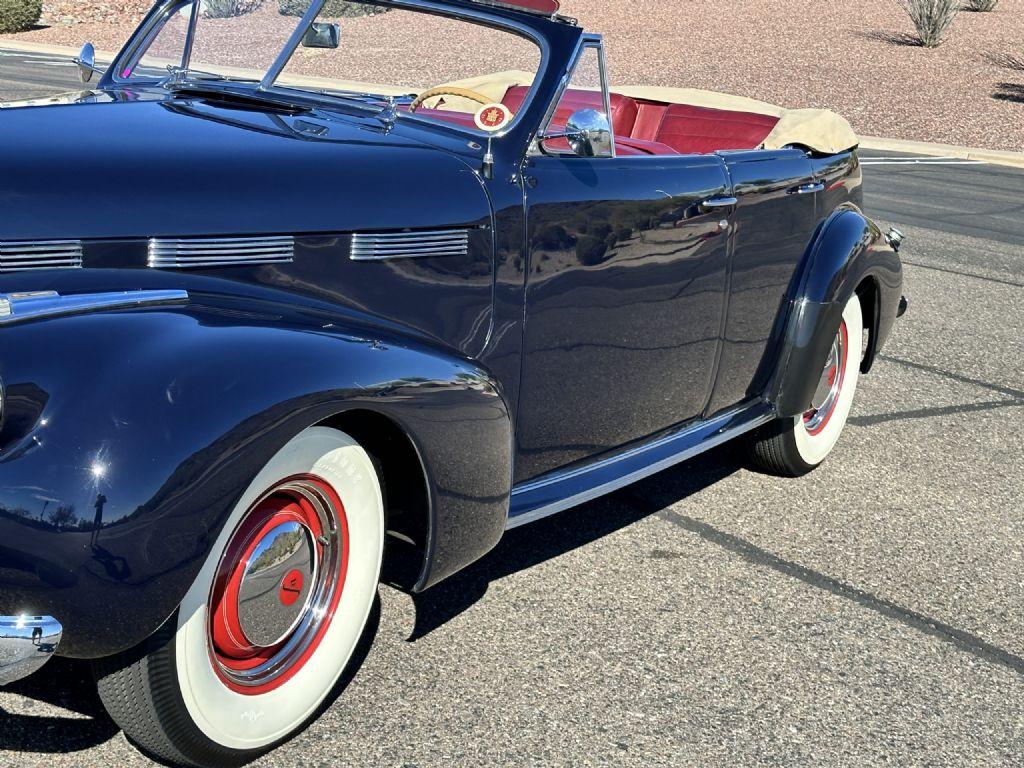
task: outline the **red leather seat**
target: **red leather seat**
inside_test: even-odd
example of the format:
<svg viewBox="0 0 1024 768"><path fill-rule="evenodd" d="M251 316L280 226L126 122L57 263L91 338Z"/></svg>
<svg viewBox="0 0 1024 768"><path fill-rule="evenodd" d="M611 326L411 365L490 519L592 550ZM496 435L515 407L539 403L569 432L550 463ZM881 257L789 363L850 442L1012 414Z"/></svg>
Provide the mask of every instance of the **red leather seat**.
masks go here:
<svg viewBox="0 0 1024 768"><path fill-rule="evenodd" d="M603 96L600 92L571 89L566 91L553 119L554 126L564 127L573 113L583 109L594 109L604 112ZM631 136L637 115L637 103L634 99L618 94L611 94L611 120L616 136ZM502 103L515 113L519 111L529 91L529 87L513 86L505 94Z"/></svg>
<svg viewBox="0 0 1024 768"><path fill-rule="evenodd" d="M752 149L759 147L778 123L778 118L759 114L686 105L673 105L636 99L613 93L611 97L611 119L616 138L625 150L624 154L709 154L721 150ZM601 92L571 89L566 91L553 119L555 127L564 127L571 115L580 109L605 109ZM514 112L520 110L529 91L529 87L513 86L506 93L502 102Z"/></svg>
<svg viewBox="0 0 1024 768"><path fill-rule="evenodd" d="M712 153L719 150L752 149L759 147L775 127L780 118L752 113L707 108L688 105L666 105L653 102L640 102L632 136L638 139L656 142L670 147L683 154L699 154Z"/></svg>

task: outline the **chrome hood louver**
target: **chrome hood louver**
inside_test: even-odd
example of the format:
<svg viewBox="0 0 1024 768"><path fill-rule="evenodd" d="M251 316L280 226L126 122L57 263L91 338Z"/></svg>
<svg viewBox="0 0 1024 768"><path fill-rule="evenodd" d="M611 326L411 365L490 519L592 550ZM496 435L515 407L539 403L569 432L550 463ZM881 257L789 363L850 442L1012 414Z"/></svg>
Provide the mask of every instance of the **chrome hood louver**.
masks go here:
<svg viewBox="0 0 1024 768"><path fill-rule="evenodd" d="M54 240L52 241L38 241L0 242L0 273L33 270L82 268L82 242L78 240Z"/></svg>
<svg viewBox="0 0 1024 768"><path fill-rule="evenodd" d="M469 230L465 228L456 229L379 233L358 233L353 235L350 258L355 261L390 260L388 259L460 256L466 256L469 251Z"/></svg>
<svg viewBox="0 0 1024 768"><path fill-rule="evenodd" d="M148 266L154 268L200 268L285 263L294 261L295 239L291 236L272 236L268 237L205 238L174 239L164 238L150 238L148 249Z"/></svg>

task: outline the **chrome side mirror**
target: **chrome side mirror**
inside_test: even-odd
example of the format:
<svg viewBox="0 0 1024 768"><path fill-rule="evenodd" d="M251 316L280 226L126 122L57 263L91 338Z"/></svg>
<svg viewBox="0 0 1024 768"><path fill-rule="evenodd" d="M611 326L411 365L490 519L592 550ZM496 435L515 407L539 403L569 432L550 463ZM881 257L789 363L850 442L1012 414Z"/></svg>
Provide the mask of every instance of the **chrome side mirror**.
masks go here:
<svg viewBox="0 0 1024 768"><path fill-rule="evenodd" d="M90 83L94 75L103 72L95 65L95 50L93 44L87 42L82 47L79 56L74 59L75 64L77 64L80 78L83 83Z"/></svg>
<svg viewBox="0 0 1024 768"><path fill-rule="evenodd" d="M591 109L585 109L575 112L569 119L566 126L565 136L573 152L580 157L613 157L613 137L611 124L608 116L601 112Z"/></svg>
<svg viewBox="0 0 1024 768"><path fill-rule="evenodd" d="M319 23L313 22L307 30L302 40L302 46L308 48L337 49L340 44L340 25L335 23Z"/></svg>

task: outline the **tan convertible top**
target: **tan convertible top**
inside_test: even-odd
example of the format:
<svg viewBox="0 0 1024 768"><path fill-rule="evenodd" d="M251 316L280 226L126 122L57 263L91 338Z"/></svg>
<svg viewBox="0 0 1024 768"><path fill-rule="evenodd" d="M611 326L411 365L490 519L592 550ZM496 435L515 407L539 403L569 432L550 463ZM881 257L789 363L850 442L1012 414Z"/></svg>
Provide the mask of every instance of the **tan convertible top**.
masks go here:
<svg viewBox="0 0 1024 768"><path fill-rule="evenodd" d="M821 153L834 154L856 147L859 143L859 138L846 119L832 111L820 109L789 109L745 97L697 89L638 86L613 86L613 92L634 98L673 104L683 104L707 108L753 113L778 117L779 122L763 144L764 149L778 149L791 144L800 145ZM510 86L532 84L533 76L530 72L514 70L458 81L449 84L477 91L495 101L501 101ZM480 105L462 107L446 99L446 108L476 110Z"/></svg>

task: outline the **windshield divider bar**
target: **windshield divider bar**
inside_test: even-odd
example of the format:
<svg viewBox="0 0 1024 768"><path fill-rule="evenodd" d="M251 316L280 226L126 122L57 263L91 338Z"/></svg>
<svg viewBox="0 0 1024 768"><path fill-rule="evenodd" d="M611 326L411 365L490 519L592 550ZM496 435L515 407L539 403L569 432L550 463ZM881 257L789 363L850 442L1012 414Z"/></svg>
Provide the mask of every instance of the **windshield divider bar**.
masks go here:
<svg viewBox="0 0 1024 768"><path fill-rule="evenodd" d="M196 0L192 6L187 33L185 41L181 64L181 68L187 71L190 66L193 47L201 4L198 0Z"/></svg>
<svg viewBox="0 0 1024 768"><path fill-rule="evenodd" d="M312 0L311 4L279 55L265 75L257 90L265 91L271 88L293 55L308 30L319 14L326 0Z"/></svg>

